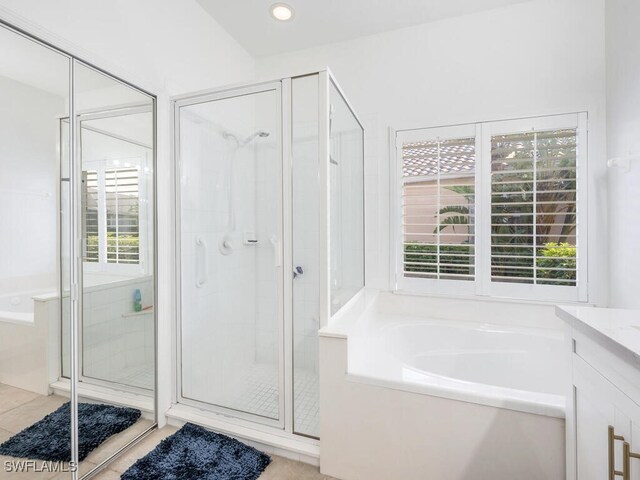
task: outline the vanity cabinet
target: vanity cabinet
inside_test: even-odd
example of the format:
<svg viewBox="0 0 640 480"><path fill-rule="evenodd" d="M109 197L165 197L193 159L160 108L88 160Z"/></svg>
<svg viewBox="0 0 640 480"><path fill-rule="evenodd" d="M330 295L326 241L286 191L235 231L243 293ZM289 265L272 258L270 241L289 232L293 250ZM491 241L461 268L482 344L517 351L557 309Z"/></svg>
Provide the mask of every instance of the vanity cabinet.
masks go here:
<svg viewBox="0 0 640 480"><path fill-rule="evenodd" d="M580 323L567 323L567 351L569 360L571 381L569 386L566 419L567 449L567 480L640 480L640 358L636 352L617 344L611 337L607 338ZM632 338L636 333L630 329L627 334ZM640 332L634 327L627 326L636 330L640 339ZM560 318L568 319L559 312ZM615 325L615 321L607 324Z"/></svg>
<svg viewBox="0 0 640 480"><path fill-rule="evenodd" d="M620 478L640 479L640 460L629 457L632 452L640 452L640 406L596 370L578 357L573 361L573 390L575 429L575 465L578 480L596 480ZM624 442L628 442L629 458L627 462L624 453Z"/></svg>

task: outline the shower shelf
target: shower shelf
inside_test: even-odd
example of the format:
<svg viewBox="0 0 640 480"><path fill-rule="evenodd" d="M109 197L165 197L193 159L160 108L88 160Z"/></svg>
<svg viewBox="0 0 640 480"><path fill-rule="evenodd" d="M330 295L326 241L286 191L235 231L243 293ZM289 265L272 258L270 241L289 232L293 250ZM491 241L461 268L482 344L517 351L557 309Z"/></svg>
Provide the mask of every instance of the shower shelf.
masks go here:
<svg viewBox="0 0 640 480"><path fill-rule="evenodd" d="M132 317L141 316L149 313L153 313L154 310L153 307L141 311L139 312L130 312L124 313L123 312L122 317Z"/></svg>

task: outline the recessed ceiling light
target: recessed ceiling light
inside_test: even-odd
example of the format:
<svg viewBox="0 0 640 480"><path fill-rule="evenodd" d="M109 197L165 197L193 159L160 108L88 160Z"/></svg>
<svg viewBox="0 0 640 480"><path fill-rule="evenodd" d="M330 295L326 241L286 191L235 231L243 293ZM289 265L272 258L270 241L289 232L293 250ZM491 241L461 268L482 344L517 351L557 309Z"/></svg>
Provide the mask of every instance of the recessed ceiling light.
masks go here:
<svg viewBox="0 0 640 480"><path fill-rule="evenodd" d="M292 19L294 15L294 12L292 7L286 4L282 3L274 3L270 8L271 15L277 20L282 21L288 21Z"/></svg>

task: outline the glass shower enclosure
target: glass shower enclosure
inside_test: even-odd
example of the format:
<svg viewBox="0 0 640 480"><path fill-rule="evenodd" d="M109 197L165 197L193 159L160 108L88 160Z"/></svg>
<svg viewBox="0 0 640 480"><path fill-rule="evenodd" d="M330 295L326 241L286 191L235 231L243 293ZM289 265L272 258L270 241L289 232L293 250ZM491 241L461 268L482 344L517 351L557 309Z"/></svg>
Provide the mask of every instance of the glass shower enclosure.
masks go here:
<svg viewBox="0 0 640 480"><path fill-rule="evenodd" d="M290 434L319 438L318 330L328 322L330 317L364 286L363 128L328 70L301 76L245 86L182 96L174 100L176 179L177 256L179 260L177 402L234 418L270 426Z"/></svg>

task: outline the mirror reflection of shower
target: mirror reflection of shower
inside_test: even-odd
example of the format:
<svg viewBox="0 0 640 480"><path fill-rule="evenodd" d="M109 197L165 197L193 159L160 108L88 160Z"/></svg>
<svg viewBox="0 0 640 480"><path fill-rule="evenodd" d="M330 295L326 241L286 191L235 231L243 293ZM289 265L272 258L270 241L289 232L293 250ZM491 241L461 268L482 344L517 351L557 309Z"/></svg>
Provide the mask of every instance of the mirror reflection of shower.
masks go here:
<svg viewBox="0 0 640 480"><path fill-rule="evenodd" d="M265 138L270 136L269 132L263 130L259 130L241 140L235 135L226 131L221 134L223 138L231 143L231 149L228 155L227 176L227 186L228 224L227 233L220 238L219 247L220 252L224 255L228 255L233 253L234 247L233 235L236 231L236 215L233 198L234 167L237 151L250 143L257 138ZM254 244L258 241L251 235L244 234L244 242Z"/></svg>

